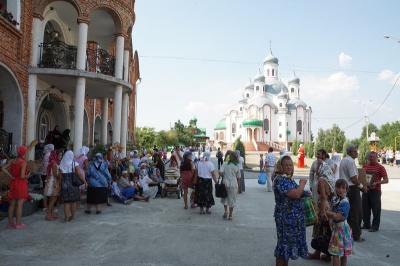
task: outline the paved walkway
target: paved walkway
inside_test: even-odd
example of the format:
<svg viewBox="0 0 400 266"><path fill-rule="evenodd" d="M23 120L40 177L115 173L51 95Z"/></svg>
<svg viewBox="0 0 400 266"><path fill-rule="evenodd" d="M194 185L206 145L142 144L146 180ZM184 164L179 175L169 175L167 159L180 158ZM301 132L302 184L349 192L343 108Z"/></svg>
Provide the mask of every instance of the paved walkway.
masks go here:
<svg viewBox="0 0 400 266"><path fill-rule="evenodd" d="M265 192L266 187L257 184L257 173L246 172L246 192L238 197L238 205L235 209L233 222L222 220L223 207L217 199L211 215L198 215L199 208L184 210L182 201L173 196L163 199L152 200L148 203L136 202L128 206L116 204L112 207L105 207L100 215L88 215L79 210L76 221L64 224L59 221L48 222L44 220L44 213L40 211L22 219L30 225L24 229L6 229L7 220L0 221L0 265L173 265L274 265L275 259L273 254L276 243L276 234L273 216L274 202L273 193ZM362 232L367 241L363 243L355 243L356 254L349 258L349 265L361 266L366 265L382 266L387 265L399 265L400 257L399 249L400 243L400 234L399 215L400 209L399 198L400 180L391 180L390 185L383 186L383 206L380 232L374 233ZM290 262L290 265L329 265L321 261L298 260ZM307 227L307 240L310 244L312 227Z"/></svg>

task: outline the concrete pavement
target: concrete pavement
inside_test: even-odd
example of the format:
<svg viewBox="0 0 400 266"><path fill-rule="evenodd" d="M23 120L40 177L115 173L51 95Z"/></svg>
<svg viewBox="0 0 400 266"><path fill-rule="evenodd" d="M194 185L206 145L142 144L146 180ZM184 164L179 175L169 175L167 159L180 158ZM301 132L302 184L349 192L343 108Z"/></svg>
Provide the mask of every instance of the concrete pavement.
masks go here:
<svg viewBox="0 0 400 266"><path fill-rule="evenodd" d="M211 215L198 215L199 208L184 210L182 201L173 196L148 202L136 202L128 206L116 204L112 207L104 207L101 215L88 215L79 210L75 221L63 224L59 221L45 221L43 212L39 211L30 216L23 218L23 222L28 223L28 228L18 230L14 229L6 229L7 220L0 221L0 265L9 265L152 265L274 265L275 261L273 254L276 243L275 223L273 218L274 202L273 193L265 192L266 186L257 185L258 173L246 172L246 192L238 196L238 205L235 209L233 221L222 220L223 207L217 198ZM390 185L383 185L381 230L376 233L362 232L367 242L355 244L356 255L350 257L348 265L399 265L400 257L399 249L400 243L400 234L399 215L400 209L399 198L400 180L390 180ZM329 265L321 261L298 260L290 261L290 265ZM307 240L310 244L312 227L307 227Z"/></svg>

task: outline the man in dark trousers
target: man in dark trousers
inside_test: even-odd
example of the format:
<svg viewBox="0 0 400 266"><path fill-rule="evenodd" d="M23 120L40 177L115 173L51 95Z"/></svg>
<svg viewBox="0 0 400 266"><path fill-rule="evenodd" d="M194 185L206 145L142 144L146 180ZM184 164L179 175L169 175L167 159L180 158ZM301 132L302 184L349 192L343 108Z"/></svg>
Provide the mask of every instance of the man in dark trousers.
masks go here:
<svg viewBox="0 0 400 266"><path fill-rule="evenodd" d="M220 167L223 163L223 154L221 150L220 149L219 147L218 150L216 154L216 156L218 160L218 170L220 170Z"/></svg>

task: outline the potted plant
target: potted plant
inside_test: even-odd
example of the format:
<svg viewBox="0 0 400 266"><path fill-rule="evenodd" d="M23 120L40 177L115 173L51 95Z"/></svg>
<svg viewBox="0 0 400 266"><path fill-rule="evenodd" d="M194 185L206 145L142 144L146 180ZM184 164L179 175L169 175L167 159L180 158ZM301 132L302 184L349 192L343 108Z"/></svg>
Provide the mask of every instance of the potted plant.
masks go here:
<svg viewBox="0 0 400 266"><path fill-rule="evenodd" d="M41 194L30 192L23 206L23 211L22 216L24 217L30 215L36 211L38 209L40 200L44 199L43 198ZM0 212L7 212L11 200L9 197L9 190L5 190L7 191L2 192L0 198L1 196L0 203Z"/></svg>

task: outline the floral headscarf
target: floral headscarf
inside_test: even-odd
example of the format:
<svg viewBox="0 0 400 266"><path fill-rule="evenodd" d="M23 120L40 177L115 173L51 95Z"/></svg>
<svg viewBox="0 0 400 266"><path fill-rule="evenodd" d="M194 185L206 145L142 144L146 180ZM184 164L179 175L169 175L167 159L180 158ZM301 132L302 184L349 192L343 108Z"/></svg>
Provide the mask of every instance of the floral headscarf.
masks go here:
<svg viewBox="0 0 400 266"><path fill-rule="evenodd" d="M56 163L59 165L60 164L60 160L58 160L58 152L56 150L52 150L50 154L49 161L49 163L48 163L46 171L47 175L50 175L52 167L53 164Z"/></svg>
<svg viewBox="0 0 400 266"><path fill-rule="evenodd" d="M93 161L93 162L95 165L97 169L103 161L103 155L101 153L97 153L94 158Z"/></svg>
<svg viewBox="0 0 400 266"><path fill-rule="evenodd" d="M283 176L283 177L292 178L294 172L294 168L292 168L292 171L290 175L287 175L284 173L282 165L283 161L287 160L291 160L292 159L288 156L284 156L284 157L278 160L276 164L277 168L277 174Z"/></svg>

